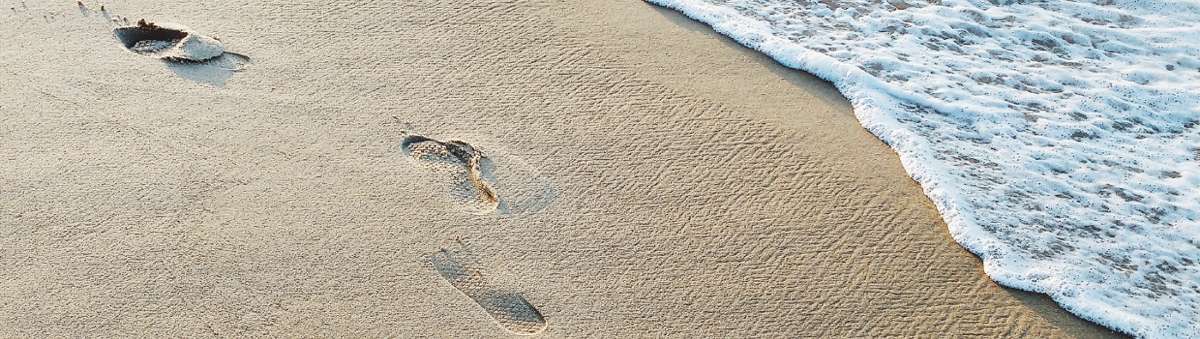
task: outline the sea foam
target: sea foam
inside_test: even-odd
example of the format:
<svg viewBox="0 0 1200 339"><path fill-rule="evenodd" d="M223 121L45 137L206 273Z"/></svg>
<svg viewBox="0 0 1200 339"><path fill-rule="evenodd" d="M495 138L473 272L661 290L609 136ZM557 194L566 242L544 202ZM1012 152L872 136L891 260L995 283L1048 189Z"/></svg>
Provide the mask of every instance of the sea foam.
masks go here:
<svg viewBox="0 0 1200 339"><path fill-rule="evenodd" d="M1200 2L1193 0L1120 1L904 0L646 0L679 11L788 66L809 72L833 82L850 100L862 125L896 150L907 170L937 205L955 240L982 258L987 274L1003 285L1048 294L1070 312L1119 331L1147 338L1200 337L1200 78Z"/></svg>

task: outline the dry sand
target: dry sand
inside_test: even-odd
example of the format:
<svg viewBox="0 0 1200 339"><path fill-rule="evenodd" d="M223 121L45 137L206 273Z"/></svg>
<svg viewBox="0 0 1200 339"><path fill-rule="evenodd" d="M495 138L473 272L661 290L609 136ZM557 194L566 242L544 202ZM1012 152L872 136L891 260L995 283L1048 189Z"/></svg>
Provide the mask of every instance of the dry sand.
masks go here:
<svg viewBox="0 0 1200 339"><path fill-rule="evenodd" d="M846 101L829 84L786 69L670 12L635 1L279 1L116 1L105 4L109 14L180 23L221 38L229 48L255 59L250 69L236 74L168 64L126 51L115 42L101 13L80 11L72 1L0 1L0 295L0 336L309 336L492 337L508 335L476 301L501 292L522 296L545 317L545 337L956 336L1094 337L1112 334L1069 315L1041 296L999 288L983 274L979 261L953 243L935 210L887 147L858 126ZM476 208L453 181L454 167L424 164L401 151L402 140L412 134L469 141L493 161L497 195L511 203L507 214ZM456 274L430 264L443 246L474 258L469 283L452 282Z"/></svg>

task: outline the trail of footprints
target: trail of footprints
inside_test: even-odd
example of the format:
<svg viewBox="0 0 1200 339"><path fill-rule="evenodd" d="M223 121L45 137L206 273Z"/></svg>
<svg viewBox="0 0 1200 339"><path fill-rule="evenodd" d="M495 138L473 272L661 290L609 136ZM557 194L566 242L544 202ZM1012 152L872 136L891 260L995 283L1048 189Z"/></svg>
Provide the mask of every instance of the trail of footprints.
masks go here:
<svg viewBox="0 0 1200 339"><path fill-rule="evenodd" d="M438 175L449 177L449 190L453 199L467 211L479 214L496 213L521 213L533 211L545 206L556 196L555 190L534 171L519 164L516 159L506 158L501 165L514 168L503 178L512 185L501 186L496 175L497 165L476 146L460 140L442 141L419 135L409 135L401 142L401 149L409 158ZM459 241L426 258L437 272L454 287L473 300L503 328L515 334L537 334L546 328L546 322L538 310L519 293L500 290L490 285L479 268L478 261L463 242Z"/></svg>
<svg viewBox="0 0 1200 339"><path fill-rule="evenodd" d="M506 180L511 182L503 196L498 190L494 161L475 146L459 140L441 141L418 135L408 135L401 144L403 153L421 165L450 178L449 193L467 212L478 214L516 214L532 212L545 207L557 196L557 192L549 182L513 159L504 165L512 167ZM219 39L200 34L180 25L154 23L140 20L132 24L127 17L113 14L102 4L95 10L78 0L79 13L86 17L98 15L114 25L113 34L120 44L131 52L173 63L213 66L229 71L238 71L250 62L250 58L240 54L226 51ZM546 321L539 311L519 293L499 289L490 284L481 271L478 258L460 240L425 258L436 272L452 286L475 302L504 329L515 334L527 335L541 333L547 326ZM19 7L11 7L10 11L16 14L27 14L28 7L23 1ZM62 12L52 12L42 16L46 23L63 16Z"/></svg>
<svg viewBox="0 0 1200 339"><path fill-rule="evenodd" d="M530 335L542 332L547 326L547 322L538 310L519 293L502 290L491 285L481 271L478 258L466 248L466 243L458 241L429 256L427 260L432 265L436 272L455 288L474 301L504 329L515 334Z"/></svg>

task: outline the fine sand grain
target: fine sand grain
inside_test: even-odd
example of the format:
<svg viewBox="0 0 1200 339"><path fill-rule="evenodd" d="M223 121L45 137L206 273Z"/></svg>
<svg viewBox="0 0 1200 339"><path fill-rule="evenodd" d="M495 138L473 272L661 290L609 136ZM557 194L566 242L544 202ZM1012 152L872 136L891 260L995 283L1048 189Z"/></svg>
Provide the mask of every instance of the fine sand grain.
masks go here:
<svg viewBox="0 0 1200 339"><path fill-rule="evenodd" d="M72 1L0 1L0 277L0 337L51 336L300 336L501 337L534 332L546 337L955 336L1097 337L1112 334L1068 315L1044 298L998 287L983 274L978 261L951 240L934 209L888 148L858 126L847 102L826 83L779 66L673 13L633 0L593 1L238 1L118 0L101 11L77 9ZM113 22L142 19L184 24L253 59L240 73L143 57L127 50L112 36ZM414 160L401 146L410 135L466 142L486 158L477 173L462 171L493 189L499 214L463 210L458 180Z"/></svg>

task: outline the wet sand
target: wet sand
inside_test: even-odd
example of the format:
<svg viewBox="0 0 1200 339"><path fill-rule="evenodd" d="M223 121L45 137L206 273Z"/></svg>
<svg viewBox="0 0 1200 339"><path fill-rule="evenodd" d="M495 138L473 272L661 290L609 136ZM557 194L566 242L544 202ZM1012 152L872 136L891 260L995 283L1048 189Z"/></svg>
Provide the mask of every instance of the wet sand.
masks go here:
<svg viewBox="0 0 1200 339"><path fill-rule="evenodd" d="M123 1L104 4L110 14L180 23L221 38L228 48L255 60L238 74L169 64L129 52L117 44L102 13L79 11L72 2L27 5L0 0L0 194L0 336L376 336L499 337L512 335L512 319L496 321L492 295L518 296L536 309L545 329L524 318L517 329L549 337L971 336L1094 337L1112 334L1066 313L1042 296L1000 288L985 276L978 260L954 243L932 205L903 171L895 154L858 125L846 101L826 82L783 67L671 12L636 1L409 1L402 4L379 1ZM411 136L466 141L489 158L499 208L476 207L453 162L430 165L402 150L401 143Z"/></svg>

